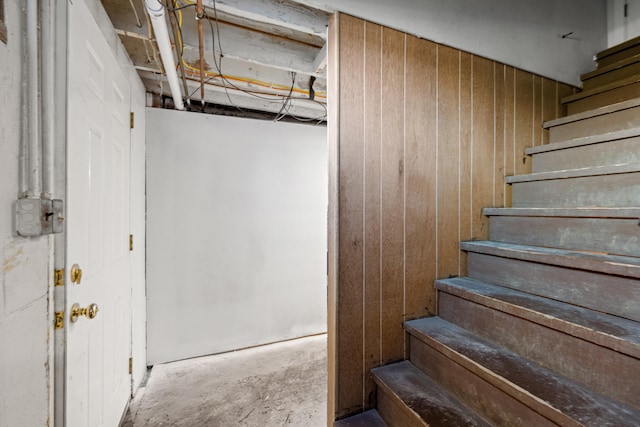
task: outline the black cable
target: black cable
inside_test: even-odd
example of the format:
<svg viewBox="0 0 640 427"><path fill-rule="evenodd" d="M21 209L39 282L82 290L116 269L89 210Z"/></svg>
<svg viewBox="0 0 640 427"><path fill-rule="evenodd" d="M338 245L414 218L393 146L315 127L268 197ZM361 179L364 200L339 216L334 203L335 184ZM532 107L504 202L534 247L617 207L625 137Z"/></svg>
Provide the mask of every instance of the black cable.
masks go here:
<svg viewBox="0 0 640 427"><path fill-rule="evenodd" d="M169 4L164 3L160 0L157 1L166 9L172 11L177 11L189 8L190 7L195 7L198 5L194 4L188 4L183 6L177 7L172 7L167 5Z"/></svg>

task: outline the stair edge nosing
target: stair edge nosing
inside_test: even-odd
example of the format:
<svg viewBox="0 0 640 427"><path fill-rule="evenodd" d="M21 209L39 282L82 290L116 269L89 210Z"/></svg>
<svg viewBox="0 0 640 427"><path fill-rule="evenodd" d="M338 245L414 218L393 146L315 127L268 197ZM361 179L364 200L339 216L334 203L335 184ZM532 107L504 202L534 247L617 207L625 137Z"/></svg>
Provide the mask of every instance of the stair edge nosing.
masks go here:
<svg viewBox="0 0 640 427"><path fill-rule="evenodd" d="M632 208L587 207L589 208L483 208L483 215L488 216L507 216L530 217L547 217L570 218L600 218L623 219L636 219L640 218L640 207Z"/></svg>
<svg viewBox="0 0 640 427"><path fill-rule="evenodd" d="M456 283L456 279L442 279L436 281L436 289L478 304L537 324L572 336L602 347L631 356L635 358L640 358L640 343L629 341L617 336L593 329L588 326L546 314L511 302L468 290L452 284ZM499 287L471 278L466 278L472 282L493 287ZM543 300L550 299L536 295L527 294L527 298ZM509 292L516 294L526 294L526 292L507 288ZM596 311L578 306L578 309L599 314ZM458 282L465 280L464 278L458 278ZM565 305L570 306L570 304L558 302Z"/></svg>
<svg viewBox="0 0 640 427"><path fill-rule="evenodd" d="M621 111L633 108L640 106L640 98L636 98L634 99L628 100L613 104L578 113L555 119L543 122L543 128L548 129L574 122Z"/></svg>
<svg viewBox="0 0 640 427"><path fill-rule="evenodd" d="M637 63L640 62L640 53L635 55L631 56L615 62L609 65L602 67L581 75L580 79L583 81L591 79L600 76L609 72L624 68Z"/></svg>
<svg viewBox="0 0 640 427"><path fill-rule="evenodd" d="M514 259L583 270L634 278L640 278L640 262L632 263L627 263L632 257L617 256L605 254L592 254L575 251L555 249L556 253L543 253L550 248L543 248L521 245L509 244L510 248L506 248L503 244L487 241L460 242L460 250ZM577 267L572 259L576 255L587 255L583 260L585 267Z"/></svg>
<svg viewBox="0 0 640 427"><path fill-rule="evenodd" d="M640 136L640 127L634 127L632 128L624 129L617 131L593 135L553 143L525 148L525 153L528 155L532 155L549 152L580 147L585 146L631 138L638 136Z"/></svg>
<svg viewBox="0 0 640 427"><path fill-rule="evenodd" d="M570 95L561 99L562 104L567 104L591 97L597 95L604 93L640 82L640 73L636 73L636 74L630 77L607 84L591 89L576 93L577 94Z"/></svg>
<svg viewBox="0 0 640 427"><path fill-rule="evenodd" d="M638 36L608 48L595 54L594 56L594 60L597 61L601 60L607 57L631 48L637 45L640 45L640 36Z"/></svg>
<svg viewBox="0 0 640 427"><path fill-rule="evenodd" d="M550 180L561 179L580 178L585 177L611 175L633 173L640 172L640 163L636 162L632 163L600 166L591 166L582 168L554 171L541 172L519 175L505 176L505 182L509 184Z"/></svg>

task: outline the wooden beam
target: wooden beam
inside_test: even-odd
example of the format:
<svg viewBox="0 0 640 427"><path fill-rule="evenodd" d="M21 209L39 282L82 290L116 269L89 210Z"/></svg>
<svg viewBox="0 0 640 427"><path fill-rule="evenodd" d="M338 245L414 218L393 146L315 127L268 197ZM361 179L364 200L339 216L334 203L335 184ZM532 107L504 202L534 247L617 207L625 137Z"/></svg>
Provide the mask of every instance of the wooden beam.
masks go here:
<svg viewBox="0 0 640 427"><path fill-rule="evenodd" d="M314 58L314 62L313 69L314 67L316 73L319 74L324 73L326 69L327 65L327 45L325 44L320 50L317 54L315 60Z"/></svg>
<svg viewBox="0 0 640 427"><path fill-rule="evenodd" d="M215 4L218 12L243 17L248 19L305 33L313 34L326 40L326 33L330 13L299 3L288 0L215 0ZM214 0L203 0L205 6L212 9L214 5Z"/></svg>
<svg viewBox="0 0 640 427"><path fill-rule="evenodd" d="M321 49L310 45L282 37L254 31L231 24L218 22L218 26L223 54L225 57L302 74L320 76L316 71L315 61ZM148 32L146 28L146 23L140 28L136 26L135 18L131 18L131 14L120 14L112 17L117 32L128 37L143 39L148 39ZM185 49L198 48L198 37L197 24L194 14L185 15L183 17L182 33ZM204 52L210 54L213 50L212 27L217 38L216 22L202 21L204 36ZM219 52L219 46L216 40L216 51Z"/></svg>
<svg viewBox="0 0 640 427"><path fill-rule="evenodd" d="M229 88L225 89L221 87L208 84L205 87L205 101L208 103L231 106L274 113L274 117L282 108L283 97L275 95L261 95L257 98L240 90ZM288 111L295 116L311 119L325 119L326 111L324 107L319 103L302 98L293 98ZM165 77L151 72L139 70L139 73L148 91L160 95L168 95L167 90L168 84ZM196 92L200 90L200 82L193 80L187 80L187 86L191 92Z"/></svg>

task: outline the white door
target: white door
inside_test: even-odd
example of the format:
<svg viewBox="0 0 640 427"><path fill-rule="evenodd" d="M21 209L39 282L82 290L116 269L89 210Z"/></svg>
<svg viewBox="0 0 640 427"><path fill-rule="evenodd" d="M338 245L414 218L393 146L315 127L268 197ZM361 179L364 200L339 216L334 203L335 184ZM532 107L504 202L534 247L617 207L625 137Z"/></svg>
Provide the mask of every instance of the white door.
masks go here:
<svg viewBox="0 0 640 427"><path fill-rule="evenodd" d="M100 30L83 1L69 2L68 37L68 71L67 220L65 323L66 339L65 426L70 427L117 426L130 394L129 356L130 352L129 230L129 163L130 159L129 116L130 86ZM94 319L82 314L74 323L70 318L75 303L83 308L96 303L100 311ZM75 263L83 271L80 283L71 283L70 276Z"/></svg>

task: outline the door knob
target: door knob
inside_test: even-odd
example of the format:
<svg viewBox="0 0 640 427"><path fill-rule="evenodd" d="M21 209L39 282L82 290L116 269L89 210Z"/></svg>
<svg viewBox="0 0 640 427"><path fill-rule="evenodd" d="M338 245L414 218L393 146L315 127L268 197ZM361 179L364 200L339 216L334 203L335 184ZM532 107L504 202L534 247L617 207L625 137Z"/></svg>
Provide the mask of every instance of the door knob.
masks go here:
<svg viewBox="0 0 640 427"><path fill-rule="evenodd" d="M70 276L71 280L71 282L79 285L81 283L82 277L82 270L79 266L78 264L74 264L71 268Z"/></svg>
<svg viewBox="0 0 640 427"><path fill-rule="evenodd" d="M72 305L70 317L71 322L76 322L80 316L85 316L90 319L92 319L96 317L98 313L99 309L98 305L94 303L90 304L86 308L81 308L78 303Z"/></svg>

